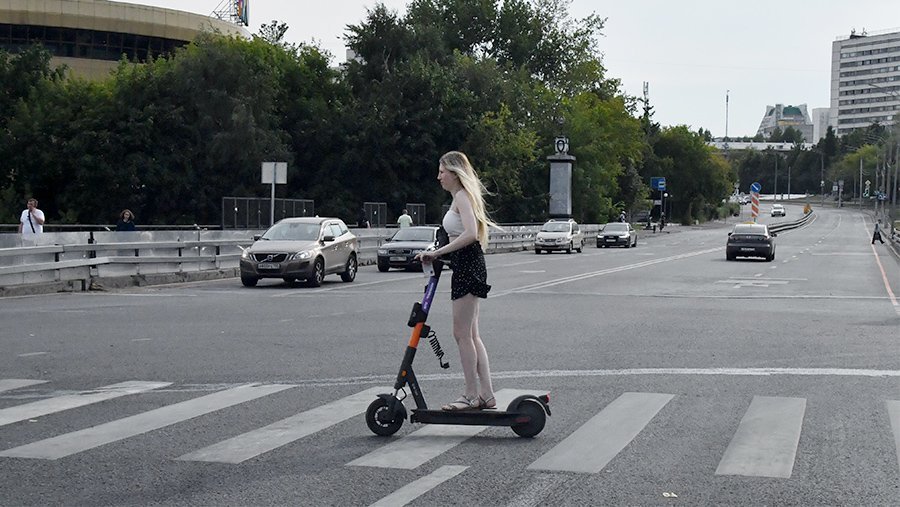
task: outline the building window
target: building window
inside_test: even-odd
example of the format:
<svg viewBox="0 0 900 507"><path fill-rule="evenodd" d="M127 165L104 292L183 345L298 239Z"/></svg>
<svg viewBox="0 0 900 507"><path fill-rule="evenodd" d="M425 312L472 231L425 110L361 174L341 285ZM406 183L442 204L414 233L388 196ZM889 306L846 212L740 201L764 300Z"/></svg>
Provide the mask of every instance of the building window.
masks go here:
<svg viewBox="0 0 900 507"><path fill-rule="evenodd" d="M27 25L0 24L0 47L10 52L18 52L35 43L40 43L54 56L86 58L117 61L124 54L128 60L144 62L151 56L155 58L173 52L176 48L186 45L187 41L144 36L132 34L91 30Z"/></svg>

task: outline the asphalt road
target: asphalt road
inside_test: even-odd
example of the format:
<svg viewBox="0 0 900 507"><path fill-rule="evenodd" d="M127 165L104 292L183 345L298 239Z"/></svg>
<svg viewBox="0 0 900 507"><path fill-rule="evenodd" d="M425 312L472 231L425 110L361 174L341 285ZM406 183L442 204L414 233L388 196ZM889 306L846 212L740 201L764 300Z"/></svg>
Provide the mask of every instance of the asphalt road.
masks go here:
<svg viewBox="0 0 900 507"><path fill-rule="evenodd" d="M888 246L870 245L871 219L853 210L823 209L806 227L779 234L775 261L725 259L724 242L731 224L669 228L670 233L644 234L634 249L596 249L591 242L582 254L520 252L487 256L491 296L481 304L481 331L489 350L498 393L550 392L552 413L543 432L534 439L518 438L507 428L405 425L390 439L372 436L361 415L376 392L389 392L410 332L405 322L426 281L422 274L363 267L352 284L330 275L318 290L262 280L257 288L243 288L238 279L111 292L48 295L0 299L0 505L373 505L679 505L895 505L900 503L900 343L900 260ZM463 386L450 327L449 280L442 281L429 319L452 365L443 371L424 342L415 365L430 405L456 398ZM801 207L788 205L788 220L798 217Z"/></svg>

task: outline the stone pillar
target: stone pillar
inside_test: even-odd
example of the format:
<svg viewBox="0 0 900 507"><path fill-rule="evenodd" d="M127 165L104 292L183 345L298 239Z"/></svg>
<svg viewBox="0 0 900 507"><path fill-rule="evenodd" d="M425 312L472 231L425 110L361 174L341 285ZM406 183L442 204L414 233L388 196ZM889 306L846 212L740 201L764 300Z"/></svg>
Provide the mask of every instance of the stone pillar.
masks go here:
<svg viewBox="0 0 900 507"><path fill-rule="evenodd" d="M568 138L558 137L555 141L555 147L556 153L546 158L550 162L549 203L549 218L572 218L572 171L576 158L568 153Z"/></svg>

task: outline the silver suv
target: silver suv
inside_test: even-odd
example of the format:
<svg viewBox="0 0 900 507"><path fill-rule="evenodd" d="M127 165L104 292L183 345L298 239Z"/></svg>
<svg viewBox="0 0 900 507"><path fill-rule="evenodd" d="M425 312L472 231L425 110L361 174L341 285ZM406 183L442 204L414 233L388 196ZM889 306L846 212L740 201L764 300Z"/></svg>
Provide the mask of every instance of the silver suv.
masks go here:
<svg viewBox="0 0 900 507"><path fill-rule="evenodd" d="M581 254L584 244L584 237L578 224L573 219L566 219L558 220L552 219L544 224L536 236L534 242L534 250L537 255L545 251L564 250L569 254L573 249Z"/></svg>
<svg viewBox="0 0 900 507"><path fill-rule="evenodd" d="M336 218L284 218L255 239L254 243L242 253L240 264L242 285L249 287L255 286L260 278L280 278L289 283L301 278L311 287L321 286L324 276L337 272L344 282L352 282L357 274L359 249L357 237L350 232L344 222Z"/></svg>

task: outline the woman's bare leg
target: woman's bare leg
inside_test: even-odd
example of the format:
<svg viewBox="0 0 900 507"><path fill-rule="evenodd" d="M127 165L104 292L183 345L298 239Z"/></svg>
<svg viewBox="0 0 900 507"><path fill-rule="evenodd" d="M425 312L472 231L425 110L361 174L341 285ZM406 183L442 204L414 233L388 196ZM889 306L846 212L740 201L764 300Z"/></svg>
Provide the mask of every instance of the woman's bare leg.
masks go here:
<svg viewBox="0 0 900 507"><path fill-rule="evenodd" d="M487 352L479 332L479 302L476 297L474 316L472 326L472 335L477 357L477 365L476 369L479 377L481 396L483 400L490 400L494 395L491 378L488 356Z"/></svg>
<svg viewBox="0 0 900 507"><path fill-rule="evenodd" d="M477 310L477 297L471 294L452 301L453 319L453 333L458 346L463 371L465 379L465 395L470 399L475 399L478 394L477 377L478 355L472 333L474 327L473 323Z"/></svg>

